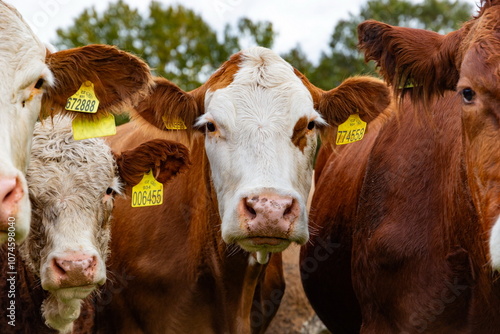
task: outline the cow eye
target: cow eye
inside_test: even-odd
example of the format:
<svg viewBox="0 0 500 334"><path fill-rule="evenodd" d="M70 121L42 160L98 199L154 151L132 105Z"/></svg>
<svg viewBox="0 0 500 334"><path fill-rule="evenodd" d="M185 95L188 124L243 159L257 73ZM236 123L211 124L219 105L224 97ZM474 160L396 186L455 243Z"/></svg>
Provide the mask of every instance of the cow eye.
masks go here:
<svg viewBox="0 0 500 334"><path fill-rule="evenodd" d="M206 125L207 130L208 132L212 132L216 131L216 128L214 123L210 122L209 121Z"/></svg>
<svg viewBox="0 0 500 334"><path fill-rule="evenodd" d="M464 102L468 104L469 103L471 103L476 93L470 88L466 88L462 90L462 94Z"/></svg>
<svg viewBox="0 0 500 334"><path fill-rule="evenodd" d="M40 89L44 83L45 80L43 78L39 78L34 87L36 89Z"/></svg>
<svg viewBox="0 0 500 334"><path fill-rule="evenodd" d="M311 130L315 128L315 123L316 122L312 121L308 123L307 128L309 130Z"/></svg>

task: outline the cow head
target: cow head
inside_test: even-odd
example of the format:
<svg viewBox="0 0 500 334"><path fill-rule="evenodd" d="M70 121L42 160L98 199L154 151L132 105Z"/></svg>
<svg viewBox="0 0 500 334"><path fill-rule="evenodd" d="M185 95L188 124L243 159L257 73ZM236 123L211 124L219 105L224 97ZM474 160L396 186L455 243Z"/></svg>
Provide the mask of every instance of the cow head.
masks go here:
<svg viewBox="0 0 500 334"><path fill-rule="evenodd" d="M484 230L490 235L489 245L492 267L500 270L500 226L498 222L500 214L500 130L500 1L482 1L482 6L479 13L475 18L464 24L461 29L444 36L428 31L396 27L369 20L358 27L360 47L365 51L366 60L376 60L386 79L397 89L406 83L412 83L415 87L411 96L425 105L431 99L446 90L456 90L461 97L461 104L458 108L462 116L464 149L469 182L475 204L480 214Z"/></svg>
<svg viewBox="0 0 500 334"><path fill-rule="evenodd" d="M90 81L94 83L97 97L100 101L98 115L104 112L119 110L147 92L151 83L151 79L148 66L138 58L109 46L95 45L53 53L50 53L32 32L16 10L0 0L0 38L2 42L0 46L0 104L0 243L4 243L9 237L14 235L17 242L23 241L29 229L30 209L25 175L28 164L33 128L42 109L47 114L64 113L67 98L76 92L83 82Z"/></svg>
<svg viewBox="0 0 500 334"><path fill-rule="evenodd" d="M283 251L292 241L303 245L308 239L306 202L310 187L317 136L319 129L335 131L337 125L345 121L351 113L359 112L364 121L369 121L388 106L390 100L388 88L380 81L372 78L359 77L347 80L339 87L326 92L314 86L301 74L276 54L268 49L258 47L235 54L216 71L204 85L191 92L185 92L165 79L158 79L153 95L137 107L135 117L143 119L161 129L166 130L164 123L180 119L187 125L187 131L197 128L205 133L205 146L211 169L211 179L217 196L218 208L222 222L221 230L223 240L227 243L237 243L245 250L258 253L264 262L268 252Z"/></svg>
<svg viewBox="0 0 500 334"><path fill-rule="evenodd" d="M32 207L32 226L28 237L21 247L22 254L31 269L40 279L42 288L50 293L43 305L43 314L48 325L63 332L71 331L73 321L79 316L81 300L85 298L106 280L106 267L105 262L108 255L108 243L110 239L110 219L113 206L113 195L121 192L122 183L133 185L138 183L146 171L153 170L158 181L165 183L188 165L188 150L182 145L163 140L149 141L133 150L123 152L120 156L114 156L109 148L102 139L92 139L77 141L72 140L71 124L67 117L60 118L56 117L53 122L49 121L36 125L30 165L27 176Z"/></svg>

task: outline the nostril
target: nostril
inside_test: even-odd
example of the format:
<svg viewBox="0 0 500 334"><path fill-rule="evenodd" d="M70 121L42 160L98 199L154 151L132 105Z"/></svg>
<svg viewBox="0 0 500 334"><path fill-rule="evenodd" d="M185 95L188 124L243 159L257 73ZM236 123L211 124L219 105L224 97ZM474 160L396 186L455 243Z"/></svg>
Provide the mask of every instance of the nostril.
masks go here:
<svg viewBox="0 0 500 334"><path fill-rule="evenodd" d="M257 215L256 211L254 209L251 205L253 205L253 202L249 201L248 199L244 199L244 207L246 215L251 219L254 219Z"/></svg>
<svg viewBox="0 0 500 334"><path fill-rule="evenodd" d="M284 209L283 216L285 217L290 214L292 210L293 202L287 205L285 211Z"/></svg>
<svg viewBox="0 0 500 334"><path fill-rule="evenodd" d="M295 220L300 214L300 206L297 200L293 199L287 204L286 208L283 213L283 218L287 220Z"/></svg>
<svg viewBox="0 0 500 334"><path fill-rule="evenodd" d="M6 178L0 179L0 203L5 211L9 210L13 210L14 208L22 197L24 193L21 182L17 178L13 177L14 178Z"/></svg>
<svg viewBox="0 0 500 334"><path fill-rule="evenodd" d="M55 273L60 276L64 276L66 274L66 270L64 268L64 261L57 259L53 259L52 262L52 268Z"/></svg>

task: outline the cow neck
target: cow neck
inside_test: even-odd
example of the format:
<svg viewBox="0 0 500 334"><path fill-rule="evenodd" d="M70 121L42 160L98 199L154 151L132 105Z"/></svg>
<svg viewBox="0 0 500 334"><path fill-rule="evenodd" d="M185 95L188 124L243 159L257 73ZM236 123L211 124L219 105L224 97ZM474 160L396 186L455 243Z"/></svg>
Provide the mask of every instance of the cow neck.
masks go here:
<svg viewBox="0 0 500 334"><path fill-rule="evenodd" d="M477 144L471 144L464 133L464 144L465 160L466 164L468 181L473 197L474 203L480 216L486 243L489 236L489 231L499 217L500 211L500 181L499 172L500 167L497 161L495 161L495 155L488 152L489 151L498 152L498 150L491 150L491 147L487 147L487 150L483 150L485 145L481 143Z"/></svg>
<svg viewBox="0 0 500 334"><path fill-rule="evenodd" d="M204 284L209 281L216 292L213 296L213 300L218 310L219 317L217 321L218 332L227 332L250 333L250 320L248 316L252 307L257 286L263 275L267 266L259 264L253 259L253 255L242 250L236 245L227 245L222 239L221 232L221 220L218 209L217 197L211 177L210 165L204 146L204 138L196 133L190 148L191 158L194 166L200 166L201 175L192 173L190 183L201 182L204 186L198 189L204 193L202 203L193 203L194 206L202 205L206 210L195 210L204 216L193 220L193 224L189 235L192 239L190 244L194 246L193 253L191 258L202 259L193 270L198 273L202 270L205 274L196 279ZM224 319L223 315L228 315Z"/></svg>
<svg viewBox="0 0 500 334"><path fill-rule="evenodd" d="M481 250L481 257L484 261L478 264L481 268L483 281L478 283L478 288L483 298L491 301L493 296L496 295L496 301L500 306L500 287L499 274L492 271L489 256L489 251L488 246L491 229L499 217L500 211L500 188L499 165L494 161L495 155L488 152L491 147L485 147L482 142L476 143L471 143L464 131L463 136L464 167L467 179L467 183L477 214L477 220L480 226L480 233L477 235L479 243L484 246ZM487 148L486 153L483 149Z"/></svg>

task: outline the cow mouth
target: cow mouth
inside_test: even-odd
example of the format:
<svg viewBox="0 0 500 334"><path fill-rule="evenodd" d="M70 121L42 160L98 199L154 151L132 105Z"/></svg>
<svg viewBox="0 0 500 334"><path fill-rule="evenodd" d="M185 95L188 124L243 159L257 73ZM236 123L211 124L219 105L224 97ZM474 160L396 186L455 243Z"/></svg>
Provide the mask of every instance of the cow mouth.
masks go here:
<svg viewBox="0 0 500 334"><path fill-rule="evenodd" d="M237 243L245 250L251 252L264 251L273 253L276 252L280 252L287 248L290 244L291 240L284 238L275 237L259 236L250 237L238 240Z"/></svg>
<svg viewBox="0 0 500 334"><path fill-rule="evenodd" d="M59 299L63 300L84 299L94 291L98 288L98 284L90 284L86 285L71 287L66 287L57 289L49 290L52 294L56 295Z"/></svg>

